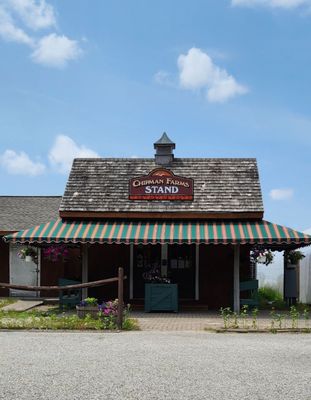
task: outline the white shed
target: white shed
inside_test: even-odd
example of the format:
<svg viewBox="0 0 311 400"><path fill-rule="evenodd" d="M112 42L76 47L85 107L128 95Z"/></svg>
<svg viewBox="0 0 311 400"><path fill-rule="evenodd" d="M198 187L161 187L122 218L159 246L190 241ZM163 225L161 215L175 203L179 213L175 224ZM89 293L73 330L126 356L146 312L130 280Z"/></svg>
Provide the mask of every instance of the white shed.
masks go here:
<svg viewBox="0 0 311 400"><path fill-rule="evenodd" d="M299 301L303 303L311 304L311 250L309 247L303 250L303 251L305 255L304 259L300 261L300 276Z"/></svg>

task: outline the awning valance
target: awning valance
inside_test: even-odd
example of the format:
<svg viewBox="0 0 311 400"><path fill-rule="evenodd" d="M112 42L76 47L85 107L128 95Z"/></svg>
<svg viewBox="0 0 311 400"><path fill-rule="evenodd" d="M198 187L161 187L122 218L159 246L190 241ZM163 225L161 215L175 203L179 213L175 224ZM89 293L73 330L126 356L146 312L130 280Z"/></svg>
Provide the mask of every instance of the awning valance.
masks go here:
<svg viewBox="0 0 311 400"><path fill-rule="evenodd" d="M226 221L222 222L204 221L124 221L120 220L92 221L75 221L58 219L35 227L6 236L4 240L19 243L89 243L150 244L164 243L173 244L195 244L261 244L278 245L282 244L303 245L311 245L311 236L302 233L286 227L265 221Z"/></svg>

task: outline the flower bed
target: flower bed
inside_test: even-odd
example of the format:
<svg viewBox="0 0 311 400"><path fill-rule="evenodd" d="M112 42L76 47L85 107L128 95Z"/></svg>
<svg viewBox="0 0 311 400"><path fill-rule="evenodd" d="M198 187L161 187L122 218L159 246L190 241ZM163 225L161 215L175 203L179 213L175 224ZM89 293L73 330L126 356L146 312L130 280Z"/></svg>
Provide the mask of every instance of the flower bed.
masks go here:
<svg viewBox="0 0 311 400"><path fill-rule="evenodd" d="M0 311L0 329L25 330L106 330L116 331L117 327L115 323L106 318L102 318L94 319L88 315L84 318L80 318L76 315L71 315L67 313L59 313L57 308L48 312L30 311L25 312L7 311ZM124 320L122 330L135 330L139 329L137 321L127 317Z"/></svg>
<svg viewBox="0 0 311 400"><path fill-rule="evenodd" d="M82 300L80 304L76 306L77 314L79 318L87 318L100 319L106 327L110 329L114 329L117 325L118 305L118 299L117 299L99 304L96 298L87 298ZM127 307L123 307L123 320L125 320L128 315L129 309L129 304Z"/></svg>

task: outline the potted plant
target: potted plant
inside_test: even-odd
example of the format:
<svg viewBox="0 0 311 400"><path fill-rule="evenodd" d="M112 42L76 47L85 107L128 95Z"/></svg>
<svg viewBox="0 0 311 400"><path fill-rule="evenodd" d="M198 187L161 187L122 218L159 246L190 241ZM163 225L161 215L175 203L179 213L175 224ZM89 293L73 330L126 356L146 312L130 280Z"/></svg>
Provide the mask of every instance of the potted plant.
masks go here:
<svg viewBox="0 0 311 400"><path fill-rule="evenodd" d="M287 268L294 268L298 265L299 261L303 259L306 256L300 251L291 250L286 254Z"/></svg>
<svg viewBox="0 0 311 400"><path fill-rule="evenodd" d="M91 315L93 318L97 318L100 310L100 305L99 307L98 300L94 297L88 297L81 301L79 305L76 306L77 314L79 318L83 318L87 315Z"/></svg>
<svg viewBox="0 0 311 400"><path fill-rule="evenodd" d="M165 283L170 284L171 282L171 280L167 277L165 277L161 276L160 269L157 267L151 267L151 268L143 273L143 278L146 284L147 283Z"/></svg>
<svg viewBox="0 0 311 400"><path fill-rule="evenodd" d="M27 246L19 251L18 254L19 258L20 258L26 261L24 262L29 262L33 261L36 262L37 258L37 253L34 248Z"/></svg>

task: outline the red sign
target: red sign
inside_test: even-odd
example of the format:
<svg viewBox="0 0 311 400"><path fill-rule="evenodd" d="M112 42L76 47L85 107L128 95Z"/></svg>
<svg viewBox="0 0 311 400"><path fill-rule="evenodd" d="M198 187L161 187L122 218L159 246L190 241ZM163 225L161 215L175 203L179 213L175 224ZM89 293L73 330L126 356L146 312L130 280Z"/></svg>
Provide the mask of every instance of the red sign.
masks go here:
<svg viewBox="0 0 311 400"><path fill-rule="evenodd" d="M163 168L159 168L152 171L147 175L131 179L129 183L129 200L186 200L190 201L193 200L193 179L181 177L176 175L171 171Z"/></svg>

